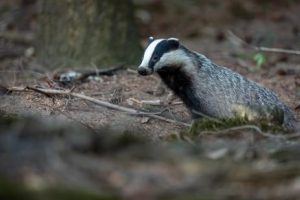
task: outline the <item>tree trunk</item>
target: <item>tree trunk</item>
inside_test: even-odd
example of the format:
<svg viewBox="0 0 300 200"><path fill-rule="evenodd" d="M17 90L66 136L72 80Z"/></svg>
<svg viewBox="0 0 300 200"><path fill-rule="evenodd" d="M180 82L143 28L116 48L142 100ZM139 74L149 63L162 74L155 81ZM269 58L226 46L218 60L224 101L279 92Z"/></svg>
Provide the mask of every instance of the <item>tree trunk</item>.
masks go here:
<svg viewBox="0 0 300 200"><path fill-rule="evenodd" d="M93 65L102 66L109 64L115 64L119 63L130 64L136 64L140 58L142 52L138 40L137 31L134 23L133 12L133 6L130 0L42 0L40 5L41 9L38 18L39 27L36 40L37 57L42 63L51 68L64 67L73 67L77 66L84 67Z"/></svg>

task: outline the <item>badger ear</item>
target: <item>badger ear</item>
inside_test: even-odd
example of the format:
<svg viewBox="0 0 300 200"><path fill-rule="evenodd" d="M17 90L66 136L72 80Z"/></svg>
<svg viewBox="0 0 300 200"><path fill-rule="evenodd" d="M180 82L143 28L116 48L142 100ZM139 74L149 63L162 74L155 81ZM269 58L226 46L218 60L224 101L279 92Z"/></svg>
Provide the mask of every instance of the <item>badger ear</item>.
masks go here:
<svg viewBox="0 0 300 200"><path fill-rule="evenodd" d="M169 38L167 41L170 48L171 49L177 49L179 46L179 40L176 38Z"/></svg>
<svg viewBox="0 0 300 200"><path fill-rule="evenodd" d="M151 35L148 39L148 44L149 44L154 41L154 37L152 36Z"/></svg>

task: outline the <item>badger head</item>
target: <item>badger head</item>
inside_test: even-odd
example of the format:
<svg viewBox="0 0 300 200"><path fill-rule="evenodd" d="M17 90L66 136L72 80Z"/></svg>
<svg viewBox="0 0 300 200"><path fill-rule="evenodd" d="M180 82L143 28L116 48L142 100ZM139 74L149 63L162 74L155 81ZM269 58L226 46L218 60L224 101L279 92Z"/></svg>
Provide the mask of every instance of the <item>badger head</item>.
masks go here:
<svg viewBox="0 0 300 200"><path fill-rule="evenodd" d="M175 38L163 39L155 39L152 37L149 38L149 43L145 50L142 62L138 68L138 73L141 75L149 75L153 73L154 72L158 72L163 69L167 67L176 66L176 64L179 64L178 61L179 56L177 51L179 47L179 40Z"/></svg>

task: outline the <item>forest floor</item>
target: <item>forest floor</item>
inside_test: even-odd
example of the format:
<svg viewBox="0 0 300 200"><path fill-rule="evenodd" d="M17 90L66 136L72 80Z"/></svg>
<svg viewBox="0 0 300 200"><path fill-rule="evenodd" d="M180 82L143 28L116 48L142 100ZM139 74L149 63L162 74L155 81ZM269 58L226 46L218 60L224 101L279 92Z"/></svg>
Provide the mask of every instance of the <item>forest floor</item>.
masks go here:
<svg viewBox="0 0 300 200"><path fill-rule="evenodd" d="M300 196L299 154L300 150L299 136L289 138L258 134L248 130L239 131L227 134L198 136L194 141L182 142L180 133L189 131L187 127L177 123L171 123L145 116L135 116L94 104L88 101L63 95L46 95L33 90L6 92L1 90L0 111L1 116L36 116L27 119L26 123L18 120L0 124L4 132L0 136L0 145L7 154L0 154L0 159L7 162L0 164L0 169L13 177L18 176L31 188L41 187L46 183L50 185L63 184L86 188L90 191L107 195L112 199L116 199L120 196L126 199L150 199L159 198L196 199L200 197L206 199L230 199L234 198L253 199L294 199ZM230 68L274 91L292 109L299 120L299 112L295 109L300 103L299 93L300 79L300 56L287 54L265 53L260 54L265 60L260 67L254 57L259 53L241 43L230 31L252 45L296 49L300 46L299 2L292 5L269 5L272 12L266 14L260 9L250 9L233 5L225 18L221 8L212 15L213 5L201 5L204 11L199 14L199 7L192 8L189 13L176 21L172 20L174 13L153 10L152 17L153 24L141 25L141 35L146 38L151 33L157 37L178 37L185 46L204 54L216 63ZM117 71L110 75L105 75L68 83L56 81L64 70L51 71L37 64L31 53L32 45L1 35L0 40L0 84L5 87L28 86L56 89L66 89L114 104L147 112L157 112L165 117L190 124L192 121L185 107L177 97L169 102L169 90L162 85L156 75L144 77L138 75L135 66ZM97 138L90 132L108 133L103 129L115 132L134 132L143 139L127 140L121 137L109 139L103 136ZM21 149L26 142L6 135L14 130L20 135L33 131L28 137L29 144L38 146L42 152L32 151L27 148ZM45 141L35 137L34 125L37 130L46 132ZM21 145L20 149L11 149L6 144ZM164 144L175 137L180 141ZM159 102L159 105L151 105L144 101ZM55 195L62 191L52 188ZM95 66L88 69L95 72ZM63 138L61 145L57 138ZM78 130L86 133L83 137ZM58 134L47 135L52 131ZM69 127L74 121L77 125ZM238 9L244 9L241 15ZM76 136L69 136L71 131ZM98 141L95 145L91 140ZM13 170L10 174L6 169ZM143 141L150 139L150 143Z"/></svg>

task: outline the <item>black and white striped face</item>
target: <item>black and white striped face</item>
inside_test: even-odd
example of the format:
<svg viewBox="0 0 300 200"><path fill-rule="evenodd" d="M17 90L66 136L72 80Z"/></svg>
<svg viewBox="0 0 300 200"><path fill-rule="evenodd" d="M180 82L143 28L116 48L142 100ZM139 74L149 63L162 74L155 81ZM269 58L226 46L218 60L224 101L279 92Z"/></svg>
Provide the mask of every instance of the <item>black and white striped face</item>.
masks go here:
<svg viewBox="0 0 300 200"><path fill-rule="evenodd" d="M156 72L165 66L172 65L173 63L176 59L172 59L172 51L173 51L177 50L179 46L179 42L178 39L174 38L164 39L156 39L154 40L151 36L149 39L149 44L145 50L143 59L139 67L138 68L138 73L141 75L149 75L153 73L154 72Z"/></svg>

